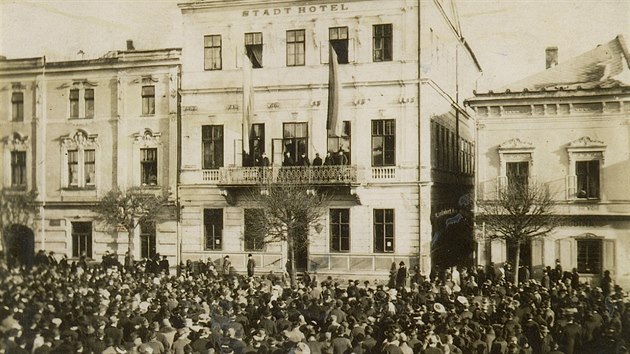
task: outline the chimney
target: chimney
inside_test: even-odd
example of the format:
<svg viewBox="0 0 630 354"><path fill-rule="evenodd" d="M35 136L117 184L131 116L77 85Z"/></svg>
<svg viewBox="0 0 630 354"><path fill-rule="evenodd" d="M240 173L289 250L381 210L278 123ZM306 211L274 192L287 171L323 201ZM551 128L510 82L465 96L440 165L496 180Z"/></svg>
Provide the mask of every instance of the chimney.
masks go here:
<svg viewBox="0 0 630 354"><path fill-rule="evenodd" d="M546 69L553 67L558 65L558 47L553 46L555 47L547 47L545 53L546 51Z"/></svg>
<svg viewBox="0 0 630 354"><path fill-rule="evenodd" d="M128 51L132 51L135 50L134 43L133 45L133 40L127 40L126 43L127 49Z"/></svg>

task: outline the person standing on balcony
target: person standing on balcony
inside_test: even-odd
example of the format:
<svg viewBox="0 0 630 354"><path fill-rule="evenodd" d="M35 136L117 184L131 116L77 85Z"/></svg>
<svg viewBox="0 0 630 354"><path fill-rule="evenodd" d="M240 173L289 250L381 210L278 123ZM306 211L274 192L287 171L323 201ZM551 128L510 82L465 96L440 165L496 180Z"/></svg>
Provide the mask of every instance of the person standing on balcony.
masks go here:
<svg viewBox="0 0 630 354"><path fill-rule="evenodd" d="M310 166L310 162L308 157L307 157L305 153L302 153L299 158L298 163L299 166L308 167Z"/></svg>
<svg viewBox="0 0 630 354"><path fill-rule="evenodd" d="M268 157L267 156L265 152L263 152L259 160L259 166L263 167L267 167L270 166L270 162Z"/></svg>
<svg viewBox="0 0 630 354"><path fill-rule="evenodd" d="M287 151L284 153L283 166L293 166L295 163L290 151Z"/></svg>
<svg viewBox="0 0 630 354"><path fill-rule="evenodd" d="M312 166L317 167L322 166L323 162L319 154L320 153L316 153L314 160L313 158Z"/></svg>
<svg viewBox="0 0 630 354"><path fill-rule="evenodd" d="M342 149L339 149L337 156L337 165L341 165L343 166L348 165L348 159L345 153Z"/></svg>
<svg viewBox="0 0 630 354"><path fill-rule="evenodd" d="M332 156L332 155L331 151L328 151L324 161L324 166L330 166L335 164L335 162Z"/></svg>

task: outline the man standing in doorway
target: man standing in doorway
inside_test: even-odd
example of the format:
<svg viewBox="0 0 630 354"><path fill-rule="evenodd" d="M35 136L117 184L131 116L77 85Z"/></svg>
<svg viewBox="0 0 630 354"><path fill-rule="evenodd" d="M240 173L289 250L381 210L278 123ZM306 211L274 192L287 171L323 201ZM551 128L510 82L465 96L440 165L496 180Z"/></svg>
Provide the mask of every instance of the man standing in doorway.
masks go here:
<svg viewBox="0 0 630 354"><path fill-rule="evenodd" d="M255 272L255 268L256 264L252 254L248 254L247 271L247 273L248 277L253 277Z"/></svg>

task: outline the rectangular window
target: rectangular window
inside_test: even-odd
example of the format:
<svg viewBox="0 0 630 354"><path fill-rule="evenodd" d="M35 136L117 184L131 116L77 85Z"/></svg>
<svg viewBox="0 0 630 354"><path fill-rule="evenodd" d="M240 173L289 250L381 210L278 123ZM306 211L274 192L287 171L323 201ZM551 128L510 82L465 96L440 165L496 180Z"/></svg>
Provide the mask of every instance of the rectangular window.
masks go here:
<svg viewBox="0 0 630 354"><path fill-rule="evenodd" d="M141 151L141 182L143 186L156 186L157 184L158 159L157 154L157 148L142 148Z"/></svg>
<svg viewBox="0 0 630 354"><path fill-rule="evenodd" d="M222 56L221 39L221 35L208 35L204 37L204 70L222 70Z"/></svg>
<svg viewBox="0 0 630 354"><path fill-rule="evenodd" d="M395 120L372 120L372 166L395 166L395 157L396 153L395 148L396 141L395 137Z"/></svg>
<svg viewBox="0 0 630 354"><path fill-rule="evenodd" d="M78 118L79 116L79 90L77 89L73 89L69 92L70 114L70 118Z"/></svg>
<svg viewBox="0 0 630 354"><path fill-rule="evenodd" d="M79 182L78 150L70 150L66 153L68 153L68 184L71 186L78 186Z"/></svg>
<svg viewBox="0 0 630 354"><path fill-rule="evenodd" d="M305 65L305 30L290 30L286 32L287 55L286 66L301 66Z"/></svg>
<svg viewBox="0 0 630 354"><path fill-rule="evenodd" d="M512 189L519 186L523 187L528 185L529 171L529 162L526 161L522 162L506 162L506 173L508 185L508 188Z"/></svg>
<svg viewBox="0 0 630 354"><path fill-rule="evenodd" d="M142 115L151 115L155 114L155 86L142 86Z"/></svg>
<svg viewBox="0 0 630 354"><path fill-rule="evenodd" d="M26 176L26 151L11 151L11 187L25 187L27 183Z"/></svg>
<svg viewBox="0 0 630 354"><path fill-rule="evenodd" d="M579 273L592 274L597 274L601 273L602 265L602 241L597 239L577 239L577 268Z"/></svg>
<svg viewBox="0 0 630 354"><path fill-rule="evenodd" d="M84 150L84 170L83 170L85 182L85 186L95 186L95 150Z"/></svg>
<svg viewBox="0 0 630 354"><path fill-rule="evenodd" d="M329 29L329 41L331 46L336 52L339 64L348 64L348 42L349 44L348 35L348 27L334 27Z"/></svg>
<svg viewBox="0 0 630 354"><path fill-rule="evenodd" d="M379 25L373 25L373 62L392 61L392 24L383 24Z"/></svg>
<svg viewBox="0 0 630 354"><path fill-rule="evenodd" d="M252 64L252 68L262 68L263 64L263 43L262 32L256 32L252 33L245 33L245 43L246 53Z"/></svg>
<svg viewBox="0 0 630 354"><path fill-rule="evenodd" d="M202 169L217 169L223 166L223 125L204 125L202 128L202 152L203 154Z"/></svg>
<svg viewBox="0 0 630 354"><path fill-rule="evenodd" d="M223 215L223 209L204 209L204 218L205 244L205 249L210 250L221 250L222 248Z"/></svg>
<svg viewBox="0 0 630 354"><path fill-rule="evenodd" d="M12 105L12 121L23 121L24 117L24 96L22 92L13 92L12 95L11 99Z"/></svg>
<svg viewBox="0 0 630 354"><path fill-rule="evenodd" d="M265 151L265 125L262 123L258 123L256 124L252 124L250 133L249 138L249 145L250 153L253 158L254 165L260 165L261 163L262 155Z"/></svg>
<svg viewBox="0 0 630 354"><path fill-rule="evenodd" d="M155 224L151 222L145 222L140 224L140 232L141 254L141 258L153 258L156 253L156 235Z"/></svg>
<svg viewBox="0 0 630 354"><path fill-rule="evenodd" d="M84 254L87 258L92 258L92 222L72 222L72 257L77 258Z"/></svg>
<svg viewBox="0 0 630 354"><path fill-rule="evenodd" d="M337 152L342 151L346 158L347 164L351 164L351 128L350 121L342 121L342 133L340 137L332 136L329 134L328 138L327 151L334 153Z"/></svg>
<svg viewBox="0 0 630 354"><path fill-rule="evenodd" d="M379 253L390 252L394 252L394 209L374 209L373 215L374 245L374 252Z"/></svg>
<svg viewBox="0 0 630 354"><path fill-rule="evenodd" d="M283 123L283 139L284 153L283 166L289 166L296 165L302 155L303 154L308 157L308 128L307 123Z"/></svg>
<svg viewBox="0 0 630 354"><path fill-rule="evenodd" d="M330 209L330 252L350 252L350 209Z"/></svg>
<svg viewBox="0 0 630 354"><path fill-rule="evenodd" d="M85 118L93 118L94 116L94 90L92 89L85 89L84 93L85 111Z"/></svg>
<svg viewBox="0 0 630 354"><path fill-rule="evenodd" d="M577 198L584 199L599 199L600 182L599 173L600 161L598 160L592 160L590 161L577 161L576 164L577 188Z"/></svg>
<svg viewBox="0 0 630 354"><path fill-rule="evenodd" d="M245 251L261 251L264 247L264 240L265 236L264 231L264 226L265 221L263 209L244 209L244 241Z"/></svg>

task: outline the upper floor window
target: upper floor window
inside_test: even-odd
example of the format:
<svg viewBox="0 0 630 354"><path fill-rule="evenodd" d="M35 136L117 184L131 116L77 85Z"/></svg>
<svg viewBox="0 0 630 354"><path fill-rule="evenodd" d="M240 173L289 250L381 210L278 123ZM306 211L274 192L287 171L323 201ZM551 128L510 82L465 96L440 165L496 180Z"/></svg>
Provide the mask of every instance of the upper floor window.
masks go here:
<svg viewBox="0 0 630 354"><path fill-rule="evenodd" d="M263 230L259 225L265 220L263 216L264 210L262 209L248 209L244 209L244 245L245 251L261 251L264 247L265 236Z"/></svg>
<svg viewBox="0 0 630 354"><path fill-rule="evenodd" d="M334 252L350 252L350 210L346 208L347 209L330 209L330 250Z"/></svg>
<svg viewBox="0 0 630 354"><path fill-rule="evenodd" d="M385 252L394 252L394 209L374 209L373 214L374 249L374 252L382 253Z"/></svg>
<svg viewBox="0 0 630 354"><path fill-rule="evenodd" d="M392 24L381 24L373 26L373 62L392 61Z"/></svg>
<svg viewBox="0 0 630 354"><path fill-rule="evenodd" d="M392 120L372 120L372 166L394 166L396 162L395 161L396 151L395 146L396 142L395 125L395 120L391 119Z"/></svg>
<svg viewBox="0 0 630 354"><path fill-rule="evenodd" d="M202 167L204 169L218 169L219 167L223 167L224 154L223 149L224 142L223 141L223 125L204 125L202 128L202 152L203 156Z"/></svg>
<svg viewBox="0 0 630 354"><path fill-rule="evenodd" d="M205 249L210 250L221 250L222 248L223 215L223 209L204 209L204 213L203 217L205 238Z"/></svg>
<svg viewBox="0 0 630 354"><path fill-rule="evenodd" d="M68 185L81 188L86 187L93 187L95 184L95 150L68 150Z"/></svg>
<svg viewBox="0 0 630 354"><path fill-rule="evenodd" d="M79 90L77 89L72 89L69 94L70 112L70 118L78 118L79 116Z"/></svg>
<svg viewBox="0 0 630 354"><path fill-rule="evenodd" d="M287 56L286 60L287 66L301 66L305 65L305 30L290 30L286 32Z"/></svg>
<svg viewBox="0 0 630 354"><path fill-rule="evenodd" d="M599 199L600 181L600 160L591 160L589 161L576 161L575 165L577 185L577 198L584 199Z"/></svg>
<svg viewBox="0 0 630 354"><path fill-rule="evenodd" d="M329 133L327 147L329 152L336 153L341 151L346 158L346 163L342 164L351 164L351 128L350 121L343 121L342 129L342 133L340 137L332 136Z"/></svg>
<svg viewBox="0 0 630 354"><path fill-rule="evenodd" d="M297 165L303 155L308 158L308 130L307 123L283 123L283 150L284 154L283 161L283 166L290 166Z"/></svg>
<svg viewBox="0 0 630 354"><path fill-rule="evenodd" d="M246 53L252 64L252 68L262 68L263 64L263 41L262 32L256 32L252 33L245 33L245 45Z"/></svg>
<svg viewBox="0 0 630 354"><path fill-rule="evenodd" d="M141 182L143 186L157 186L158 162L158 148L141 148Z"/></svg>
<svg viewBox="0 0 630 354"><path fill-rule="evenodd" d="M26 187L27 181L26 170L26 151L11 151L11 186L18 188Z"/></svg>
<svg viewBox="0 0 630 354"><path fill-rule="evenodd" d="M204 70L222 70L222 50L221 35L208 35L204 37Z"/></svg>
<svg viewBox="0 0 630 354"><path fill-rule="evenodd" d="M22 92L13 92L12 95L11 99L12 107L12 121L23 121L24 117L24 96Z"/></svg>
<svg viewBox="0 0 630 354"><path fill-rule="evenodd" d="M329 38L330 44L337 54L338 64L348 64L348 45L349 41L348 36L348 27L334 27L329 29Z"/></svg>
<svg viewBox="0 0 630 354"><path fill-rule="evenodd" d="M506 162L506 174L508 186L511 189L520 187L524 187L528 185L529 173L529 161L520 161L518 162Z"/></svg>
<svg viewBox="0 0 630 354"><path fill-rule="evenodd" d="M155 114L155 86L142 86L142 115L150 115Z"/></svg>
<svg viewBox="0 0 630 354"><path fill-rule="evenodd" d="M249 144L250 154L252 158L251 165L259 166L263 164L262 158L263 153L265 153L265 125L262 123L258 123L256 124L252 124L251 131L249 135Z"/></svg>
<svg viewBox="0 0 630 354"><path fill-rule="evenodd" d="M78 89L71 89L69 92L69 108L70 118L93 118L95 111L95 93L94 89L86 89L82 90ZM81 103L80 97L83 92L83 103Z"/></svg>

